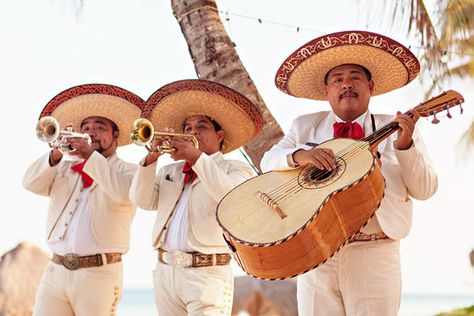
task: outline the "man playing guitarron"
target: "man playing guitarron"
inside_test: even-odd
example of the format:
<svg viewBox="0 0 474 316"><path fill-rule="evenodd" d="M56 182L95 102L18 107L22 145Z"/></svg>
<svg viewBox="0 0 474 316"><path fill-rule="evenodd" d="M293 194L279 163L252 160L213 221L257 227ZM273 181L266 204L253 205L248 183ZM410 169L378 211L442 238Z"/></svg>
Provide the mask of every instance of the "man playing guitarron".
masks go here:
<svg viewBox="0 0 474 316"><path fill-rule="evenodd" d="M310 164L321 170L331 170L336 168L336 156L332 149L313 147L329 139L342 137L360 139L392 120L400 125L398 131L378 145L382 173L385 179L385 195L374 217L332 257L325 263L299 277L297 289L298 309L300 315L397 315L401 293L401 279L399 249L399 241L409 233L412 219L412 198L423 200L430 198L437 191L437 177L428 159L423 142L415 127L419 115L414 110L411 116L399 113L395 116L371 114L368 108L370 98L404 86L414 79L419 71L419 63L414 55L400 43L381 35L369 32L350 31L330 34L315 39L304 45L287 58L278 71L275 82L278 88L289 95L317 100L328 100L333 111L313 113L296 118L291 128L284 138L264 155L261 164L262 170L287 170Z"/></svg>

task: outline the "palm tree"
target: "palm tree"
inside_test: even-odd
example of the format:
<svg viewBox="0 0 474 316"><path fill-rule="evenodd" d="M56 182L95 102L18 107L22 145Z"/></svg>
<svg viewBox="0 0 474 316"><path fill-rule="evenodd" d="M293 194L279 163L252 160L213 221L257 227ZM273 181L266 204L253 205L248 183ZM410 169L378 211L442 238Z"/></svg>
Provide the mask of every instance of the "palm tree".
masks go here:
<svg viewBox="0 0 474 316"><path fill-rule="evenodd" d="M258 107L264 118L264 127L258 136L245 146L245 150L252 160L255 166L259 166L260 161L264 153L283 136L282 130L266 106L253 82L242 63L220 19L217 6L215 0L171 0L173 12L180 26L188 46L190 54L195 66L196 72L199 78L221 83L232 88L246 96Z"/></svg>
<svg viewBox="0 0 474 316"><path fill-rule="evenodd" d="M399 22L406 25L408 34L417 32L421 46L426 47L426 51L422 58L423 70L430 72L432 81L426 93L429 95L435 88L454 77L463 78L474 78L474 0L437 0L435 7L440 19L436 25L440 32L438 37L434 25L423 0L391 0L385 2L384 12L393 12L391 19L392 24ZM474 145L474 121L463 136L462 141L466 144ZM450 61L454 63L448 67L446 63ZM466 56L459 59L459 55Z"/></svg>

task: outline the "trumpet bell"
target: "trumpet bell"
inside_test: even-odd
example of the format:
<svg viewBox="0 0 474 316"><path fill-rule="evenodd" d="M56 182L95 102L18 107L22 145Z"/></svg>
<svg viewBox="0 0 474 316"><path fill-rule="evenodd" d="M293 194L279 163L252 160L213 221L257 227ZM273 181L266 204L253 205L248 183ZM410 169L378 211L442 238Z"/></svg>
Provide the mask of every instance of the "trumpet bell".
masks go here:
<svg viewBox="0 0 474 316"><path fill-rule="evenodd" d="M39 120L36 126L36 133L39 140L43 142L50 143L57 139L60 133L60 126L58 122L54 117L50 116L45 116Z"/></svg>
<svg viewBox="0 0 474 316"><path fill-rule="evenodd" d="M154 128L152 124L148 119L144 118L138 118L133 122L132 127L130 132L130 136L133 143L140 146L144 146L149 144L153 140L154 134Z"/></svg>
<svg viewBox="0 0 474 316"><path fill-rule="evenodd" d="M65 130L61 131L59 122L55 118L51 116L45 116L39 120L36 126L36 132L37 136L40 141L45 142L49 144L51 148L57 149L63 153L67 155L74 150L71 146L66 140L69 138L82 138L86 139L89 145L91 145L91 137L86 133L77 133L73 131L72 127L69 127Z"/></svg>

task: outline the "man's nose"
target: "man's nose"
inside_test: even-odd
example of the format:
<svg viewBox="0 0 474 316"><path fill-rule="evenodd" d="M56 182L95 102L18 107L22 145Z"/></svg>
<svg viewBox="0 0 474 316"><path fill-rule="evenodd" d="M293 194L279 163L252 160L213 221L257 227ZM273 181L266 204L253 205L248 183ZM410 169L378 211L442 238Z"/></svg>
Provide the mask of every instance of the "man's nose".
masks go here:
<svg viewBox="0 0 474 316"><path fill-rule="evenodd" d="M196 128L191 128L191 131L190 129L189 134L196 135L198 134L198 129Z"/></svg>
<svg viewBox="0 0 474 316"><path fill-rule="evenodd" d="M342 88L346 90L350 90L353 89L353 85L351 81L349 80L344 80L342 86Z"/></svg>

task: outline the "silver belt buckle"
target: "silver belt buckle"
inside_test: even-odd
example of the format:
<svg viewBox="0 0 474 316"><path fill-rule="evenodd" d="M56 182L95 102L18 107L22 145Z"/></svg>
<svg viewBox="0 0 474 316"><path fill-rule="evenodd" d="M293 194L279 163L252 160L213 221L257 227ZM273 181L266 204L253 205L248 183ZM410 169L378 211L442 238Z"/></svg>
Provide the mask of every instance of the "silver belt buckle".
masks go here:
<svg viewBox="0 0 474 316"><path fill-rule="evenodd" d="M63 256L63 258L62 262L63 266L69 270L77 270L80 266L80 257L76 254L72 253L68 253Z"/></svg>
<svg viewBox="0 0 474 316"><path fill-rule="evenodd" d="M192 265L192 255L183 252L179 250L173 250L168 252L164 252L162 255L163 261L168 264L181 268L191 267Z"/></svg>

